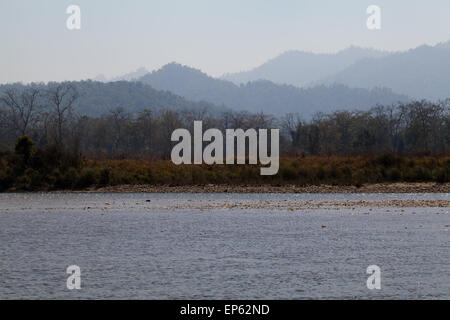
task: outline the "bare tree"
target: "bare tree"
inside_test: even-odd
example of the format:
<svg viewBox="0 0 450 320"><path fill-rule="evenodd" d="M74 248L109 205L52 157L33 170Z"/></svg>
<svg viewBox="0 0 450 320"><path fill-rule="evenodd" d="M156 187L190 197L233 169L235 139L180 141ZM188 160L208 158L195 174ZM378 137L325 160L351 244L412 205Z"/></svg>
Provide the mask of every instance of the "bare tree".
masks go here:
<svg viewBox="0 0 450 320"><path fill-rule="evenodd" d="M143 145L142 147L147 155L151 155L153 148L154 130L153 126L154 116L152 110L144 110L138 114L138 123L140 131L141 136L141 140Z"/></svg>
<svg viewBox="0 0 450 320"><path fill-rule="evenodd" d="M269 115L265 115L264 113L260 112L259 113L253 114L250 117L249 122L249 126L257 130L262 129L266 129L272 127L275 122L275 118L273 116Z"/></svg>
<svg viewBox="0 0 450 320"><path fill-rule="evenodd" d="M170 140L172 132L176 129L184 127L183 126L182 120L179 113L175 111L171 110L163 110L160 114L158 124L159 128L158 132L159 132L158 138L159 144L159 149L161 156L165 159L169 159L171 150L173 144Z"/></svg>
<svg viewBox="0 0 450 320"><path fill-rule="evenodd" d="M295 145L297 141L296 140L296 133L298 128L302 125L302 121L299 115L298 114L288 113L281 118L281 128L283 133L288 135L291 139L292 143Z"/></svg>
<svg viewBox="0 0 450 320"><path fill-rule="evenodd" d="M117 107L109 112L109 116L111 120L113 126L114 136L113 148L113 152L117 153L118 149L119 151L119 146L122 139L123 128L126 124L130 118L129 114L125 112L125 109L121 107Z"/></svg>
<svg viewBox="0 0 450 320"><path fill-rule="evenodd" d="M390 148L391 152L397 152L401 151L399 146L401 138L400 136L402 129L402 125L404 124L405 112L405 108L406 107L402 106L396 107L392 106L385 108L386 115L388 124L387 129L390 140Z"/></svg>
<svg viewBox="0 0 450 320"><path fill-rule="evenodd" d="M10 115L10 120L13 126L15 132L22 136L27 134L29 128L33 126L38 119L39 109L42 107L39 103L40 91L35 88L28 88L20 93L13 89L6 90L0 100L9 111Z"/></svg>
<svg viewBox="0 0 450 320"><path fill-rule="evenodd" d="M62 83L51 86L47 91L47 95L56 123L56 142L58 146L62 146L63 132L63 126L67 119L67 115L72 112L74 103L77 99L79 95L76 89L72 84L68 83Z"/></svg>

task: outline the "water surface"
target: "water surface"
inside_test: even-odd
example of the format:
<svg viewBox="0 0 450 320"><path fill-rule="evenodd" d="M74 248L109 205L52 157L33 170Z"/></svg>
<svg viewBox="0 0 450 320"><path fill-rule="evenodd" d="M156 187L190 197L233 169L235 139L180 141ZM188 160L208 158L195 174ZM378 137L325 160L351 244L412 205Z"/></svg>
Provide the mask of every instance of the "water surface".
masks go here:
<svg viewBox="0 0 450 320"><path fill-rule="evenodd" d="M178 201L216 201L220 200L277 201L288 199L309 200L366 200L399 199L448 200L449 194L171 194L0 194L0 299L20 298L107 299L306 299L315 298L348 299L362 298L401 299L450 299L450 241L448 208L356 208L308 209L296 211L270 210L191 210L181 208L177 210L152 209L151 206L172 205ZM374 263L382 269L382 290L368 290L366 268ZM70 265L80 265L82 289L70 291L66 287L66 268Z"/></svg>

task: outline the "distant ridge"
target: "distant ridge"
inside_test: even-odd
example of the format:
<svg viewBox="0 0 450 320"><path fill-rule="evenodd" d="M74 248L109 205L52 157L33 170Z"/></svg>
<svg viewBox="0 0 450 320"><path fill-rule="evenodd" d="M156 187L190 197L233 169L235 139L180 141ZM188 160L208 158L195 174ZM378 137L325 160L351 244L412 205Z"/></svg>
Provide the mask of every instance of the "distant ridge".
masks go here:
<svg viewBox="0 0 450 320"><path fill-rule="evenodd" d="M390 88L396 92L410 96L417 99L425 99L436 100L450 98L450 41L433 46L423 45L416 48L403 52L394 53L384 57L376 58L367 58L357 62L343 70L316 83L327 84L338 83L353 87L371 88L381 86Z"/></svg>
<svg viewBox="0 0 450 320"><path fill-rule="evenodd" d="M334 54L318 54L296 51L288 51L256 68L249 71L224 75L222 78L239 84L262 79L271 81L275 83L292 85L300 87L340 84L353 88L373 89L378 87L389 88L397 93L419 99L439 100L450 98L450 41L445 41L432 46L424 45L406 51L396 52L387 52L353 46Z"/></svg>
<svg viewBox="0 0 450 320"><path fill-rule="evenodd" d="M261 80L267 80L281 84L289 84L297 86L304 86L341 71L352 64L364 58L378 58L388 55L387 52L366 48L353 46L333 54L321 53L319 54L301 51L288 51L251 70L237 73L225 74L222 79L231 81L236 84L246 83L250 81Z"/></svg>
<svg viewBox="0 0 450 320"><path fill-rule="evenodd" d="M218 105L223 105L238 110L244 110L252 112L261 112L278 115L285 113L299 113L306 117L310 117L317 112L328 112L338 110L368 109L377 104L391 104L410 99L406 96L393 93L390 89L376 88L371 90L352 88L342 85L321 85L309 88L300 88L289 85L279 85L266 80L254 81L239 86L225 80L213 78L195 69L175 63L171 63L157 70L142 77L138 80L150 85L155 89L169 91L193 101L206 101Z"/></svg>
<svg viewBox="0 0 450 320"><path fill-rule="evenodd" d="M135 71L118 76L110 78L110 79L106 78L103 74L101 74L91 79L91 80L95 81L104 82L125 81L131 81L136 80L149 72L146 68L142 67L140 67Z"/></svg>

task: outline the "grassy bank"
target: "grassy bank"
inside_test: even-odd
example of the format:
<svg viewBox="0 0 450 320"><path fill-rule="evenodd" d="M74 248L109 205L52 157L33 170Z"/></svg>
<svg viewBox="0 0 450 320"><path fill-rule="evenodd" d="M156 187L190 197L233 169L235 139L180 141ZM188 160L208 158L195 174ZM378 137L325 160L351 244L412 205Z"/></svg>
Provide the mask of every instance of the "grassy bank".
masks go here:
<svg viewBox="0 0 450 320"><path fill-rule="evenodd" d="M111 185L145 184L183 186L184 185L222 184L235 185L259 185L263 184L274 185L297 185L301 186L326 184L331 185L360 185L370 183L407 182L435 182L442 183L449 182L450 172L450 157L442 158L410 158L387 155L374 157L319 157L285 158L280 160L280 170L276 176L260 176L260 166L252 165L185 165L177 166L168 161L120 160L87 160L80 176L89 177L90 184Z"/></svg>
<svg viewBox="0 0 450 320"><path fill-rule="evenodd" d="M314 186L321 185L361 187L366 184L373 184L403 182L423 182L446 183L450 181L450 157L403 157L394 155L347 157L313 157L281 158L279 174L272 176L260 176L260 165L184 165L176 166L169 161L127 160L106 160L84 159L61 154L54 150L41 150L30 152L25 140L16 149L15 153L0 155L0 191L80 190L119 185L147 185L184 186L207 185L252 186Z"/></svg>

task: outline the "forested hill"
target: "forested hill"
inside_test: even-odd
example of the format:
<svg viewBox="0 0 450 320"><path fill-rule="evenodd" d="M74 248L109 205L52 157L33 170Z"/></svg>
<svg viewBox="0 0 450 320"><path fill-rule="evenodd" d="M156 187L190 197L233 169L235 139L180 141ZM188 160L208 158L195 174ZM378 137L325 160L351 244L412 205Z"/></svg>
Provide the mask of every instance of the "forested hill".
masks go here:
<svg viewBox="0 0 450 320"><path fill-rule="evenodd" d="M387 105L410 100L407 96L393 93L390 89L383 88L367 89L350 88L344 85L318 86L310 88L300 88L289 85L278 85L272 82L265 80L250 82L239 86L228 81L212 78L198 70L175 63L171 63L158 70L143 76L139 80L159 90L167 90L193 101L206 101L219 105L224 105L237 110L246 110L252 112L262 112L270 114L298 113L308 117L317 112L330 112L338 110L351 110L355 109L366 110L378 104Z"/></svg>
<svg viewBox="0 0 450 320"><path fill-rule="evenodd" d="M122 108L128 113L133 114L145 110L160 110L165 109L178 110L196 110L201 111L205 109L213 113L224 110L224 107L219 107L207 102L193 102L169 92L153 89L150 85L139 82L132 82L124 81L104 83L100 82L87 80L87 81L66 82L76 89L78 96L74 104L75 110L78 114L96 117L107 113L117 108ZM31 85L16 84L0 85L0 94L9 89L15 89L18 93L27 87L37 87L43 95L51 87L57 85L56 83L43 84L29 84Z"/></svg>

